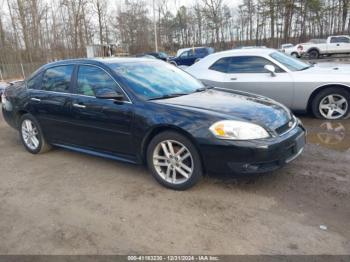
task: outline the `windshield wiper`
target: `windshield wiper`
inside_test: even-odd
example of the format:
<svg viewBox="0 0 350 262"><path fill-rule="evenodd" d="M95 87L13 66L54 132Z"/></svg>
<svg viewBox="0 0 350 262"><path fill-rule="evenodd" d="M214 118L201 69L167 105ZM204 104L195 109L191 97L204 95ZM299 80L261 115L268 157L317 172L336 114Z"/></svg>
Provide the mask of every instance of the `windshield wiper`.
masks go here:
<svg viewBox="0 0 350 262"><path fill-rule="evenodd" d="M310 65L305 67L299 70L302 71L303 71L310 68L314 66L313 64Z"/></svg>
<svg viewBox="0 0 350 262"><path fill-rule="evenodd" d="M149 100L153 100L164 99L177 97L185 95L188 95L188 93L174 93L172 94L168 94L152 98L148 99Z"/></svg>
<svg viewBox="0 0 350 262"><path fill-rule="evenodd" d="M211 89L215 88L211 86L207 86L205 87L199 88L194 91L197 92L201 92Z"/></svg>

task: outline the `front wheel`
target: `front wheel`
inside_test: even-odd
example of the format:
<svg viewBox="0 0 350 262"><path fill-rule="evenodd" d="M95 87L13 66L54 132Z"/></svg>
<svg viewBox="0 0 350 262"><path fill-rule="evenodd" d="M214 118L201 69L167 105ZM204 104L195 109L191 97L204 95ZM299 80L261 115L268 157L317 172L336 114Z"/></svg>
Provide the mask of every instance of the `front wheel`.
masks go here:
<svg viewBox="0 0 350 262"><path fill-rule="evenodd" d="M51 149L51 146L46 142L39 124L35 118L30 114L24 114L21 118L19 122L19 131L21 140L23 144L27 150L28 151L33 154L38 154L46 152Z"/></svg>
<svg viewBox="0 0 350 262"><path fill-rule="evenodd" d="M349 109L350 101L350 93L346 90L342 88L332 87L333 88L328 88L318 93L315 97L312 104L312 110L314 115L318 118L322 118L331 120L345 118L349 113L350 107Z"/></svg>
<svg viewBox="0 0 350 262"><path fill-rule="evenodd" d="M165 187L177 190L185 190L195 185L202 177L202 165L200 157L193 143L186 137L176 132L168 131L159 134L153 138L148 147L147 152L147 162L150 170L157 181Z"/></svg>

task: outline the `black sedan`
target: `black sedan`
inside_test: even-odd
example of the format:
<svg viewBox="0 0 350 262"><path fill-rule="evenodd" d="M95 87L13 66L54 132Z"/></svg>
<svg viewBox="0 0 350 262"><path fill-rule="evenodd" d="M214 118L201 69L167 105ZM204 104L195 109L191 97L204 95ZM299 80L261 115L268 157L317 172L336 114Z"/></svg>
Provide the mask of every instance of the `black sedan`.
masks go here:
<svg viewBox="0 0 350 262"><path fill-rule="evenodd" d="M0 83L0 98L3 93L5 89L8 85L7 83L1 82ZM1 98L0 101L1 103Z"/></svg>
<svg viewBox="0 0 350 262"><path fill-rule="evenodd" d="M28 151L34 154L42 153L55 146L103 157L139 164L145 163L159 183L169 188L181 190L191 187L206 173L254 173L274 170L293 160L302 152L305 141L305 131L300 121L284 106L267 98L228 90L205 87L191 76L179 69L162 61L138 58L118 58L95 60L69 60L52 63L42 67L24 82L16 84L4 92L2 105L4 118L11 126L19 130L21 140Z"/></svg>

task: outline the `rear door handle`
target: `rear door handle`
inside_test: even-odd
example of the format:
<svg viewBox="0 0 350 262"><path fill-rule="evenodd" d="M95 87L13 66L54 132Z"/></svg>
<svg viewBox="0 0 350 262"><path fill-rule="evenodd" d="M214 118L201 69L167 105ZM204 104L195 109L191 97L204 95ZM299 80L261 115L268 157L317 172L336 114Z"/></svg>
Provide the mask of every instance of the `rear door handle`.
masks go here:
<svg viewBox="0 0 350 262"><path fill-rule="evenodd" d="M32 98L29 100L36 102L41 102L41 99L37 98Z"/></svg>
<svg viewBox="0 0 350 262"><path fill-rule="evenodd" d="M237 80L237 77L232 77L231 80L233 80L233 81Z"/></svg>
<svg viewBox="0 0 350 262"><path fill-rule="evenodd" d="M84 109L87 107L85 105L73 103L73 107Z"/></svg>

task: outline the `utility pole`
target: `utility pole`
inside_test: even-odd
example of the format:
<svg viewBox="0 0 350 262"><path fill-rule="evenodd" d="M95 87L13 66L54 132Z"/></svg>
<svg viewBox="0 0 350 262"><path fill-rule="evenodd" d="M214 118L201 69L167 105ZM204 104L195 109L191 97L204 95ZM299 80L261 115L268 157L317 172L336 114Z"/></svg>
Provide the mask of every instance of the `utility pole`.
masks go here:
<svg viewBox="0 0 350 262"><path fill-rule="evenodd" d="M153 12L154 28L154 35L155 47L155 51L158 52L158 48L157 35L157 31L156 16L155 4L155 0L153 0Z"/></svg>

